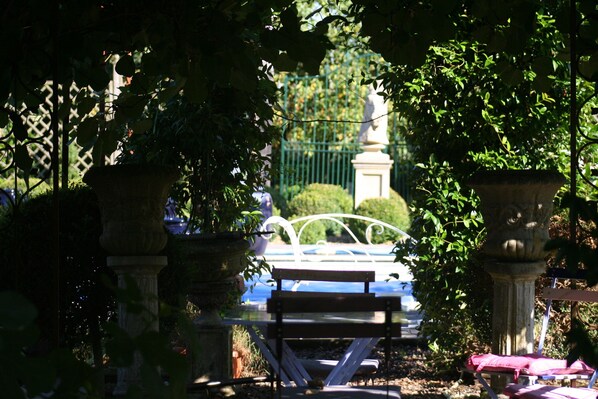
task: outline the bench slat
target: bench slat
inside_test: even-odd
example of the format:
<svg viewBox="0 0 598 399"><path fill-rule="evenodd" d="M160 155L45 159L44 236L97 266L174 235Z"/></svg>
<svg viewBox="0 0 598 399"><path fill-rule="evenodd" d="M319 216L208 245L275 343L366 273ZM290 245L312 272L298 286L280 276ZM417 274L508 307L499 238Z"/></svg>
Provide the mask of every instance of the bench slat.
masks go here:
<svg viewBox="0 0 598 399"><path fill-rule="evenodd" d="M310 323L297 323L290 321L284 321L282 335L285 339L289 338L293 339L302 338L354 338L385 337L387 332L385 324L377 323L344 323L340 322ZM401 323L391 323L391 335L396 338L401 336ZM276 338L278 333L277 326L271 324L267 326L267 334L268 338Z"/></svg>
<svg viewBox="0 0 598 399"><path fill-rule="evenodd" d="M271 291L271 298L279 298L283 297L285 298L289 297L293 298L302 297L330 297L334 298L339 296L339 292L328 292L306 291ZM374 297L376 293L342 293L342 296L349 297L355 296L356 297L362 296L369 297Z"/></svg>
<svg viewBox="0 0 598 399"><path fill-rule="evenodd" d="M327 281L344 282L375 282L375 271L371 270L366 271L352 270L329 270L307 269L297 269L275 268L272 271L272 278L276 280L280 279L287 280Z"/></svg>
<svg viewBox="0 0 598 399"><path fill-rule="evenodd" d="M560 300L576 301L591 302L598 302L598 291L581 290L577 290L556 288L544 288L543 292L543 296L545 299Z"/></svg>
<svg viewBox="0 0 598 399"><path fill-rule="evenodd" d="M367 295L346 295L342 293L336 293L338 296L322 296L318 295L310 296L285 296L277 298L270 298L267 302L267 312L272 313L276 313L279 305L283 313L289 313L348 312L386 311L388 306L392 312L401 310L401 297L379 297Z"/></svg>

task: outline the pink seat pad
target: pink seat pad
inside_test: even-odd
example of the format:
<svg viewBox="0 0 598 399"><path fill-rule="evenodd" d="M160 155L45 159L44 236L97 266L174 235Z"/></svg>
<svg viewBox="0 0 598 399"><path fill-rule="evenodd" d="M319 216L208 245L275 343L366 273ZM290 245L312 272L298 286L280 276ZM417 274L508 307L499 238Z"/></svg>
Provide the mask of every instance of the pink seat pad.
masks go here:
<svg viewBox="0 0 598 399"><path fill-rule="evenodd" d="M526 386L519 384L508 384L503 393L511 398L518 399L596 399L598 395L598 391L588 388L577 388L553 386L549 386L538 384Z"/></svg>
<svg viewBox="0 0 598 399"><path fill-rule="evenodd" d="M477 372L489 371L500 372L512 372L515 380L522 374L538 376L543 375L570 374L592 374L594 370L583 362L579 360L568 366L566 359L555 359L549 358L535 354L517 355L505 355L483 354L481 355L473 355L468 358L466 364L467 369Z"/></svg>

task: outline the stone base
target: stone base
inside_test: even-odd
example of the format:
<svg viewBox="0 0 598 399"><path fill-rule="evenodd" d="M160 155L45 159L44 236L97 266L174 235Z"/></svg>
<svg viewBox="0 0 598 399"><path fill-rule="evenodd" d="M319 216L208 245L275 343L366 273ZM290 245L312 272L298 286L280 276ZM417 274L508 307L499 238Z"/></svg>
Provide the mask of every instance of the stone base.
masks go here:
<svg viewBox="0 0 598 399"><path fill-rule="evenodd" d="M390 170L393 162L388 154L378 151L376 152L366 152L358 154L352 162L355 170L354 203L356 209L362 201L369 198L389 198L390 192Z"/></svg>
<svg viewBox="0 0 598 399"><path fill-rule="evenodd" d="M534 352L534 318L535 296L535 282L539 275L545 271L546 265L545 261L529 262L506 262L490 261L485 264L485 270L493 277L494 285L492 331L492 353L504 355L520 355ZM508 382L504 376L491 376L491 387L496 392L501 392Z"/></svg>
<svg viewBox="0 0 598 399"><path fill-rule="evenodd" d="M125 303L119 302L118 307L118 325L131 336L135 337L146 331L158 331L158 294L157 275L162 268L167 265L167 257L163 256L109 256L106 264L115 271L118 277L118 288L125 289L130 278L139 288L143 296L143 310L138 313L129 313ZM117 373L117 383L113 392L113 396L122 396L126 394L129 386L141 384L140 369L142 362L141 354L135 352L133 364L127 368L118 368Z"/></svg>
<svg viewBox="0 0 598 399"><path fill-rule="evenodd" d="M195 323L199 341L199 347L200 353L194 356L192 363L191 377L193 382L205 382L211 380L215 380L230 379L232 375L232 330L230 326L221 325L217 326L211 324L207 325L200 323Z"/></svg>

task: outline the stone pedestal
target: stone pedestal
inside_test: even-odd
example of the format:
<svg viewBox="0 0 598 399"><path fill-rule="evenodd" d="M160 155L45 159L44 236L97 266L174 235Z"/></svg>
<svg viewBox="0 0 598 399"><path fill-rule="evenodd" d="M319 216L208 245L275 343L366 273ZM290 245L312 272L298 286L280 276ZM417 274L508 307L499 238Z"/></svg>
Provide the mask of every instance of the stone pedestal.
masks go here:
<svg viewBox="0 0 598 399"><path fill-rule="evenodd" d="M545 269L546 265L544 259L547 254L544 247L549 238L548 228L553 208L553 196L566 180L560 173L541 170L499 170L479 172L468 182L481 199L481 211L488 234L482 250L488 258L484 267L494 280L492 331L493 336L492 349L494 354L511 355L530 353L534 352L534 329L535 281ZM493 377L490 384L496 393L502 391L507 382L505 378Z"/></svg>
<svg viewBox="0 0 598 399"><path fill-rule="evenodd" d="M493 353L509 355L532 353L534 349L534 320L535 282L537 278L545 269L546 265L544 261L511 263L490 261L485 264L485 269L492 277L494 282L493 307L493 330L492 349Z"/></svg>
<svg viewBox="0 0 598 399"><path fill-rule="evenodd" d="M199 356L195 357L192 363L191 373L194 382L205 382L211 380L215 380L230 379L232 375L232 327L221 324L206 324L197 320L194 322L198 335L200 352Z"/></svg>
<svg viewBox="0 0 598 399"><path fill-rule="evenodd" d="M192 282L188 299L200 309L200 315L194 321L199 341L199 355L193 357L192 366L192 381L197 382L204 382L210 380L230 379L232 372L232 331L230 327L223 324L219 312L221 306L227 299L234 287L234 279L230 278L221 281L213 282Z"/></svg>
<svg viewBox="0 0 598 399"><path fill-rule="evenodd" d="M381 152L379 148L384 148L384 145L372 146L364 146L365 152L356 155L355 159L351 161L355 170L354 207L357 208L362 201L369 198L389 198L390 190L390 170L393 163L389 155Z"/></svg>
<svg viewBox="0 0 598 399"><path fill-rule="evenodd" d="M135 337L146 331L158 331L159 327L158 310L158 292L157 275L162 268L167 265L167 257L163 256L109 256L106 264L115 271L118 277L118 288L126 288L129 282L135 283L141 292L143 309L140 313L130 313L127 308L126 303L118 302L118 325L131 336ZM140 375L140 368L142 361L140 354L136 353L134 357L134 362L130 367L118 369L117 374L117 383L113 393L115 396L125 395L129 386L139 384L141 380Z"/></svg>

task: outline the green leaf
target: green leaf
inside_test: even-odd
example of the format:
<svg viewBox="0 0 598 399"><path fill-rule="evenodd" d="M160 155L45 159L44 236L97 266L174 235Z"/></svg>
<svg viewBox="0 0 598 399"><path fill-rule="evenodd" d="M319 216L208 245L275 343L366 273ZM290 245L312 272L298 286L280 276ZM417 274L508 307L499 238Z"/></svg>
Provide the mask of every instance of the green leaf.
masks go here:
<svg viewBox="0 0 598 399"><path fill-rule="evenodd" d="M283 71L292 71L296 70L298 63L298 62L290 57L289 56L286 52L279 54L277 58L275 59L273 63L276 70Z"/></svg>
<svg viewBox="0 0 598 399"><path fill-rule="evenodd" d="M21 379L25 386L30 397L36 397L40 394L51 391L56 383L57 371L48 358L39 358L29 357L24 360L23 368L19 374Z"/></svg>
<svg viewBox="0 0 598 399"><path fill-rule="evenodd" d="M198 65L196 68L191 71L190 75L187 80L184 87L183 94L193 103L199 104L203 102L206 98L208 93L206 82L204 77L201 73Z"/></svg>
<svg viewBox="0 0 598 399"><path fill-rule="evenodd" d="M97 99L91 96L85 96L80 99L77 104L77 112L79 116L79 117L83 117L88 114L93 110L97 103Z"/></svg>
<svg viewBox="0 0 598 399"><path fill-rule="evenodd" d="M89 70L89 75L87 76L89 84L94 91L103 91L108 85L111 80L111 76L108 73L103 66L98 66Z"/></svg>
<svg viewBox="0 0 598 399"><path fill-rule="evenodd" d="M119 74L128 77L132 77L135 73L135 69L136 69L133 57L130 55L124 55L126 56L121 56L115 66L115 71Z"/></svg>
<svg viewBox="0 0 598 399"><path fill-rule="evenodd" d="M81 122L77 128L76 132L77 142L79 145L85 148L89 148L96 142L98 134L99 126L99 121L95 118L88 118Z"/></svg>
<svg viewBox="0 0 598 399"><path fill-rule="evenodd" d="M169 101L171 99L178 95L181 90L181 86L178 84L176 85L170 86L163 89L159 92L158 96L159 100L161 103L165 103ZM185 84L186 80L182 82Z"/></svg>
<svg viewBox="0 0 598 399"><path fill-rule="evenodd" d="M135 347L133 339L122 329L113 323L107 323L103 326L111 337L106 344L106 353L110 358L113 365L117 367L126 367L132 365L135 351Z"/></svg>
<svg viewBox="0 0 598 399"><path fill-rule="evenodd" d="M142 115L144 110L147 103L147 99L142 96L138 96L123 92L115 102L114 100L114 104L116 108L116 112L115 119L122 123L137 119Z"/></svg>
<svg viewBox="0 0 598 399"><path fill-rule="evenodd" d="M4 291L0 293L0 329L18 329L28 325L34 322L37 316L37 311L34 305L19 293L12 291Z"/></svg>
<svg viewBox="0 0 598 399"><path fill-rule="evenodd" d="M133 123L129 126L134 134L141 134L146 132L153 127L153 123L152 119L146 118L141 120L140 120Z"/></svg>
<svg viewBox="0 0 598 399"><path fill-rule="evenodd" d="M13 125L12 127L14 136L17 141L23 141L27 139L27 131L23 122L19 114L11 114L11 118Z"/></svg>
<svg viewBox="0 0 598 399"><path fill-rule="evenodd" d="M30 156L26 145L19 144L15 146L15 163L18 168L28 173L31 169L33 162L32 158Z"/></svg>

